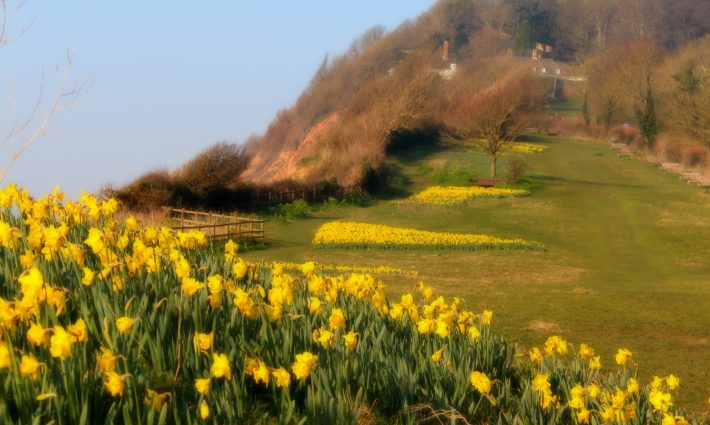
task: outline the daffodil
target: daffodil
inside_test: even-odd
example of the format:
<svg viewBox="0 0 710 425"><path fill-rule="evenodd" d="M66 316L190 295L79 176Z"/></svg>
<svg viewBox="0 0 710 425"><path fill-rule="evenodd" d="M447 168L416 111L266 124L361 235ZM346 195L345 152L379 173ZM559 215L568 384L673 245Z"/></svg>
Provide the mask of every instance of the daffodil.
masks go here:
<svg viewBox="0 0 710 425"><path fill-rule="evenodd" d="M544 361L544 356L542 351L538 348L534 347L529 351L528 355L532 363L538 363L536 364L542 363L543 359Z"/></svg>
<svg viewBox="0 0 710 425"><path fill-rule="evenodd" d="M632 356L632 352L625 348L619 348L616 355L615 356L616 363L619 365L625 366L629 360Z"/></svg>
<svg viewBox="0 0 710 425"><path fill-rule="evenodd" d="M655 411L667 412L670 407L673 406L671 393L665 393L661 391L652 390L649 394L648 399Z"/></svg>
<svg viewBox="0 0 710 425"><path fill-rule="evenodd" d="M53 334L50 339L50 353L52 357L61 359L62 360L70 356L72 346L76 339L77 338L69 333L61 326L55 326L53 330Z"/></svg>
<svg viewBox="0 0 710 425"><path fill-rule="evenodd" d="M343 311L339 308L333 308L330 315L329 320L329 325L331 329L337 329L345 327L345 317Z"/></svg>
<svg viewBox="0 0 710 425"><path fill-rule="evenodd" d="M493 311L489 310L484 310L484 311L481 316L481 324L486 325L490 325L492 321L493 313Z"/></svg>
<svg viewBox="0 0 710 425"><path fill-rule="evenodd" d="M79 318L74 324L67 326L67 331L79 342L84 342L88 341L88 333L86 324L83 319Z"/></svg>
<svg viewBox="0 0 710 425"><path fill-rule="evenodd" d="M199 404L199 411L200 417L203 421L204 420L208 419L210 415L210 410L208 405L206 401L205 400L201 400Z"/></svg>
<svg viewBox="0 0 710 425"><path fill-rule="evenodd" d="M322 304L321 300L317 297L309 297L308 303L309 311L312 314L317 314L322 308Z"/></svg>
<svg viewBox="0 0 710 425"><path fill-rule="evenodd" d="M42 273L36 267L32 267L30 270L22 274L18 279L21 286L21 290L24 296L25 297L35 302L46 300L46 293L44 290L44 279Z"/></svg>
<svg viewBox="0 0 710 425"><path fill-rule="evenodd" d="M83 271L83 276L81 280L81 283L85 286L89 286L93 284L95 276L96 273L90 269L84 266Z"/></svg>
<svg viewBox="0 0 710 425"><path fill-rule="evenodd" d="M36 346L40 346L46 344L48 340L49 329L46 329L36 323L32 322L30 327L27 332L27 340L32 344Z"/></svg>
<svg viewBox="0 0 710 425"><path fill-rule="evenodd" d="M182 280L182 289L185 294L189 296L195 295L200 289L204 288L204 284L188 276Z"/></svg>
<svg viewBox="0 0 710 425"><path fill-rule="evenodd" d="M601 367L601 363L600 356L595 356L589 359L589 368L595 370L599 370Z"/></svg>
<svg viewBox="0 0 710 425"><path fill-rule="evenodd" d="M471 384L476 390L482 394L489 394L491 390L492 386L492 382L484 372L475 371L470 374L470 380Z"/></svg>
<svg viewBox="0 0 710 425"><path fill-rule="evenodd" d="M101 349L101 353L97 355L97 363L101 372L111 372L115 370L116 362L119 356L114 355L110 349L103 347Z"/></svg>
<svg viewBox="0 0 710 425"><path fill-rule="evenodd" d="M120 333L124 334L130 331L136 323L137 323L138 319L129 317L127 316L123 316L116 320L116 326Z"/></svg>
<svg viewBox="0 0 710 425"><path fill-rule="evenodd" d="M474 326L470 326L472 327L469 327L467 333L469 337L473 342L478 341L480 337L480 333L479 329Z"/></svg>
<svg viewBox="0 0 710 425"><path fill-rule="evenodd" d="M329 330L324 328L320 328L313 331L312 336L313 341L321 345L325 349L329 348L333 345L335 338L334 333Z"/></svg>
<svg viewBox="0 0 710 425"><path fill-rule="evenodd" d="M20 375L23 377L31 377L35 380L39 379L42 365L36 357L32 354L30 354L21 356L20 369Z"/></svg>
<svg viewBox="0 0 710 425"><path fill-rule="evenodd" d="M309 352L304 352L296 355L296 359L291 368L293 372L295 377L300 380L305 380L315 368L317 364L318 358L317 356Z"/></svg>
<svg viewBox="0 0 710 425"><path fill-rule="evenodd" d="M352 331L351 331L342 336L342 337L344 341L344 345L346 349L350 349L351 350L356 348L358 341L358 334Z"/></svg>
<svg viewBox="0 0 710 425"><path fill-rule="evenodd" d="M583 406L576 414L576 418L579 423L584 424L589 424L590 422L591 415L591 411L587 409Z"/></svg>
<svg viewBox="0 0 710 425"><path fill-rule="evenodd" d="M584 343L582 343L579 348L578 355L580 359L585 360L590 358L594 356L595 353L593 348L592 348L588 345Z"/></svg>
<svg viewBox="0 0 710 425"><path fill-rule="evenodd" d="M147 389L146 396L144 399L144 403L149 406L152 406L155 412L160 413L165 403L171 396L170 392L159 393L151 389Z"/></svg>
<svg viewBox="0 0 710 425"><path fill-rule="evenodd" d="M270 371L266 365L263 361L259 360L256 366L253 370L252 375L254 379L255 383L262 383L266 386L268 385L270 376Z"/></svg>
<svg viewBox="0 0 710 425"><path fill-rule="evenodd" d="M11 364L10 351L6 342L0 339L0 369L10 368Z"/></svg>
<svg viewBox="0 0 710 425"><path fill-rule="evenodd" d="M640 390L638 381L637 380L633 378L629 378L627 382L627 391L631 394L639 394L639 390Z"/></svg>
<svg viewBox="0 0 710 425"><path fill-rule="evenodd" d="M208 393L210 386L211 382L211 378L197 378L199 379L195 379L194 386L198 394L205 395Z"/></svg>
<svg viewBox="0 0 710 425"><path fill-rule="evenodd" d="M308 277L312 276L315 272L316 266L315 262L310 261L312 262L308 262L304 263L301 267L301 270L304 275Z"/></svg>
<svg viewBox="0 0 710 425"><path fill-rule="evenodd" d="M240 259L233 265L232 269L232 273L235 278L239 280L241 280L245 275L248 269L247 264L241 259Z"/></svg>
<svg viewBox="0 0 710 425"><path fill-rule="evenodd" d="M436 328L435 333L441 338L447 338L449 335L449 327L447 323L441 320L437 320L435 323Z"/></svg>
<svg viewBox="0 0 710 425"><path fill-rule="evenodd" d="M434 352L431 356L431 360L435 362L437 362L441 361L443 357L443 353L445 349L445 347L443 347L438 350Z"/></svg>
<svg viewBox="0 0 710 425"><path fill-rule="evenodd" d="M290 384L291 378L289 372L283 368L279 368L271 371L271 376L272 376L277 387L282 388L288 388Z"/></svg>
<svg viewBox="0 0 710 425"><path fill-rule="evenodd" d="M212 346L214 337L214 333L204 333L196 332L193 338L193 342L195 349L204 352L206 352L210 350Z"/></svg>
<svg viewBox="0 0 710 425"><path fill-rule="evenodd" d="M104 385L109 392L113 397L118 397L123 395L125 390L125 383L126 375L120 375L114 371L110 371L105 374L105 378Z"/></svg>
<svg viewBox="0 0 710 425"><path fill-rule="evenodd" d="M436 321L431 319L426 318L424 319L420 319L417 323L417 330L419 334L424 334L424 335L432 333L436 330Z"/></svg>
<svg viewBox="0 0 710 425"><path fill-rule="evenodd" d="M558 336L551 336L546 340L544 349L546 354L549 355L557 354L562 355L566 355L568 351L568 344L566 340Z"/></svg>
<svg viewBox="0 0 710 425"><path fill-rule="evenodd" d="M537 374L534 378L532 382L534 389L540 392L549 392L551 388L551 385L549 381L549 375L545 374Z"/></svg>
<svg viewBox="0 0 710 425"><path fill-rule="evenodd" d="M231 380L232 375L230 363L226 355L224 354L212 353L213 361L210 369L211 371L211 375L216 378L226 378L227 380Z"/></svg>

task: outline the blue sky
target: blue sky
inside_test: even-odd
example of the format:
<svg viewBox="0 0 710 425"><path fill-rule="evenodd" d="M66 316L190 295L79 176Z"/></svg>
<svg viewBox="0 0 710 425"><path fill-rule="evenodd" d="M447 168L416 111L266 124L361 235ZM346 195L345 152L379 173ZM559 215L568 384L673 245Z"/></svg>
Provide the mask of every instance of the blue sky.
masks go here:
<svg viewBox="0 0 710 425"><path fill-rule="evenodd" d="M187 2L183 1L115 2L79 0L30 2L19 15L10 16L9 27L16 30L37 15L35 22L23 36L0 49L0 101L7 105L10 98L17 111L0 117L0 136L13 121L28 115L36 98L42 80L47 101L56 91L61 74L55 67L66 63L67 51L71 51L70 85L89 83L76 103L57 112L44 136L15 163L3 185L15 182L30 190L33 195L40 195L59 185L73 197L82 190L95 191L105 182L119 186L150 169L177 166L205 147L220 140L240 142L253 133L262 133L277 111L292 104L310 80L325 55L344 52L354 38L378 23L390 30L428 9L435 0L343 1L312 0L243 2L237 1ZM9 153L7 144L0 153L3 166Z"/></svg>

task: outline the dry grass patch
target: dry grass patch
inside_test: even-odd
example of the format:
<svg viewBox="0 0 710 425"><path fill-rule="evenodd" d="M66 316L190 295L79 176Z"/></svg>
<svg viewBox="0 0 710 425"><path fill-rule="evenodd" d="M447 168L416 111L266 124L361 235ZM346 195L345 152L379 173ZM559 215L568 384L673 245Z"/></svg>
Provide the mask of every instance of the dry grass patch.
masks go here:
<svg viewBox="0 0 710 425"><path fill-rule="evenodd" d="M592 294L593 292L591 289L582 287L577 287L572 290L572 293L580 295L585 295Z"/></svg>
<svg viewBox="0 0 710 425"><path fill-rule="evenodd" d="M548 322L535 320L531 322L525 329L537 332L544 333L558 333L562 332L562 328L557 324L552 322Z"/></svg>

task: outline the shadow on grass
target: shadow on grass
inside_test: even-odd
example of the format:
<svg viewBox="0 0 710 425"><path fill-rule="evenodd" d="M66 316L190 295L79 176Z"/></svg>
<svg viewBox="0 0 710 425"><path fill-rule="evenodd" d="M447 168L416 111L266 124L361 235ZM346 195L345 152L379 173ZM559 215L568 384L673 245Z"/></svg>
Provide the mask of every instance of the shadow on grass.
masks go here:
<svg viewBox="0 0 710 425"><path fill-rule="evenodd" d="M527 177L532 181L543 182L553 184L557 183L562 184L566 183L569 184L574 184L598 186L618 187L633 188L647 188L652 187L647 185L616 183L609 183L594 181L574 179L569 179L557 176L543 175L528 175Z"/></svg>
<svg viewBox="0 0 710 425"><path fill-rule="evenodd" d="M515 140L517 142L529 142L539 144L549 144L552 142L551 139L553 136L541 134L523 134L518 136Z"/></svg>
<svg viewBox="0 0 710 425"><path fill-rule="evenodd" d="M404 175L401 176L402 182L385 188L378 192L374 197L379 200L387 201L406 198L412 196L414 193L407 188L411 185L411 179Z"/></svg>
<svg viewBox="0 0 710 425"><path fill-rule="evenodd" d="M447 147L440 143L432 143L434 144L417 145L405 150L403 148L392 153L392 158L404 164L412 164L433 155L447 150Z"/></svg>

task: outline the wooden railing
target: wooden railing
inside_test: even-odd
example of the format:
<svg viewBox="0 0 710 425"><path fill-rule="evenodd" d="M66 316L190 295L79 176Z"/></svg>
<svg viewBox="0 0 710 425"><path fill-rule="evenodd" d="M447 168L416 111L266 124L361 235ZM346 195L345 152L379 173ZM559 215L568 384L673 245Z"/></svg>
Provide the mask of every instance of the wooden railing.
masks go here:
<svg viewBox="0 0 710 425"><path fill-rule="evenodd" d="M264 220L248 217L242 217L235 215L230 215L176 208L164 207L165 210L170 220L172 229L177 231L198 230L206 234L209 239L213 241L230 239L235 240L243 240L247 239L258 240L264 240Z"/></svg>
<svg viewBox="0 0 710 425"><path fill-rule="evenodd" d="M299 199L314 203L326 201L330 198L342 199L346 196L351 194L360 196L364 194L361 186L357 185L353 186L339 187L311 188L309 189L305 188L277 191L272 190L264 191L255 191L252 196L251 207L259 207L270 206L292 202Z"/></svg>

